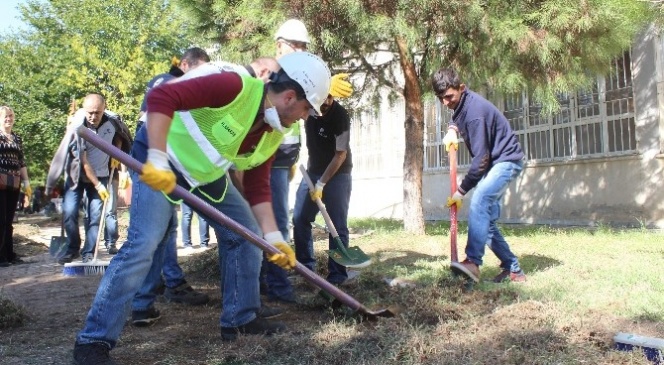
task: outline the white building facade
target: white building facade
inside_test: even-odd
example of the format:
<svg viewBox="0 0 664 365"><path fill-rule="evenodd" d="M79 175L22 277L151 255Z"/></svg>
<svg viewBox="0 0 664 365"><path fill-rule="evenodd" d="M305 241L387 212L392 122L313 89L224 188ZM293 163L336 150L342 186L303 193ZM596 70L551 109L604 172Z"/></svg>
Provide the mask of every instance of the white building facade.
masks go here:
<svg viewBox="0 0 664 365"><path fill-rule="evenodd" d="M560 95L561 112L545 117L539 114L540 108L525 91L521 94L491 99L508 118L524 149L526 162L523 172L506 193L502 215L502 222L571 225L610 225L664 228L664 95L664 36L652 27L637 38L630 50L613 62L611 73L599 77L591 90ZM382 107L377 113L368 113L354 117L351 136L354 165L350 216L402 218L403 190L403 159L405 146L403 101L398 101L394 105ZM445 220L450 217L444 203L450 191L447 158L442 141L450 114L435 101L427 101L425 109L426 125L424 139L423 205L426 220ZM467 168L471 157L461 143L459 157L459 180ZM465 206L460 213L460 218L465 219L467 211Z"/></svg>

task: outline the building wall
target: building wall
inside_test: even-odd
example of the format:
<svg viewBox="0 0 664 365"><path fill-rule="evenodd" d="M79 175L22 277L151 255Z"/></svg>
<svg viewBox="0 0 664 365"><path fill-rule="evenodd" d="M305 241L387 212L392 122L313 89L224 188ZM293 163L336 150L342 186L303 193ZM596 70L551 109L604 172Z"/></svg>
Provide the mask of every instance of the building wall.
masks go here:
<svg viewBox="0 0 664 365"><path fill-rule="evenodd" d="M664 185L662 181L664 165L664 65L664 40L654 28L649 28L635 41L629 56L631 79L629 96L612 103L610 93L625 94L625 85L621 85L620 75L601 77L595 94L578 94L570 98L570 119L541 125L526 116L525 124L529 126L531 135L519 132L522 143L528 145L531 157L519 179L510 186L505 198L501 221L542 224L595 225L599 224L641 226L664 228ZM352 137L355 165L350 215L401 218L403 197L402 183L403 145L398 139L403 139L403 104L381 110L377 120L364 114L355 120ZM425 143L429 146L425 152L425 171L423 175L423 206L426 220L443 220L449 218L444 202L450 193L445 151L440 143L449 115L433 104L428 109ZM599 152L580 152L598 143L592 140L579 143L577 139L595 122L604 125L596 137L603 140ZM576 130L576 136L567 141L569 152L556 150L554 129L566 126L569 122L567 129ZM554 136L541 145L532 135L539 128ZM463 176L469 157L461 145L459 179ZM620 128L636 129L621 141L614 137L621 134ZM589 103L594 101L601 113L593 114ZM468 212L464 206L459 217L464 220ZM525 95L526 107L536 111ZM496 104L506 107L510 104L500 99ZM575 113L584 108L592 112ZM368 136L382 136L370 141ZM551 155L542 157L549 149ZM370 150L374 157L366 157ZM630 112L624 111L627 104Z"/></svg>

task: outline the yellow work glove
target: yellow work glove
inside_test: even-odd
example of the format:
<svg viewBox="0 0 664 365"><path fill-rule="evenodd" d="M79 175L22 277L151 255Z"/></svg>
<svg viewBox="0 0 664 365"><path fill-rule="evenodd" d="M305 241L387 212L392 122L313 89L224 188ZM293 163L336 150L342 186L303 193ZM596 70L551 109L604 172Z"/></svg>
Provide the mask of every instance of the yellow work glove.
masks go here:
<svg viewBox="0 0 664 365"><path fill-rule="evenodd" d="M128 186L131 179L130 178L127 172L119 172L119 177L118 188L121 189L127 189Z"/></svg>
<svg viewBox="0 0 664 365"><path fill-rule="evenodd" d="M155 190L162 191L166 193L170 193L176 188L176 178L174 173L172 172L168 163L168 156L165 152L155 149L149 149L147 162L144 165L139 179Z"/></svg>
<svg viewBox="0 0 664 365"><path fill-rule="evenodd" d="M116 160L117 159L112 158L110 162L110 167L113 169L118 169L120 166L120 161Z"/></svg>
<svg viewBox="0 0 664 365"><path fill-rule="evenodd" d="M345 73L341 73L331 77L331 81L329 94L336 98L345 98L351 96L353 92L353 87L351 83L347 81L349 75Z"/></svg>
<svg viewBox="0 0 664 365"><path fill-rule="evenodd" d="M100 182L99 181L95 187L100 197L103 201L106 201L110 196L108 191L104 185Z"/></svg>
<svg viewBox="0 0 664 365"><path fill-rule="evenodd" d="M319 198L322 202L323 195L323 191L325 184L319 180L316 184L314 190L309 192L312 201L314 201L315 202Z"/></svg>
<svg viewBox="0 0 664 365"><path fill-rule="evenodd" d="M288 179L289 183L290 182L292 181L295 175L297 169L295 163L294 166L293 164L289 170Z"/></svg>
<svg viewBox="0 0 664 365"><path fill-rule="evenodd" d="M25 194L28 198L28 200L31 200L32 195L33 191L28 180L24 180L22 183L23 185L23 189Z"/></svg>
<svg viewBox="0 0 664 365"><path fill-rule="evenodd" d="M286 270L289 270L295 267L296 263L295 253L290 246L286 243L282 236L280 232L276 231L265 235L265 240L272 245L282 252L279 254L267 254L268 261L277 265Z"/></svg>
<svg viewBox="0 0 664 365"><path fill-rule="evenodd" d="M464 195L462 194L457 190L451 197L448 197L447 202L447 207L451 207L451 206L456 204L458 210L462 208Z"/></svg>
<svg viewBox="0 0 664 365"><path fill-rule="evenodd" d="M449 151L451 146L454 145L455 149L458 150L458 137L457 132L453 129L449 129L443 139L443 144L445 145L445 149L448 153Z"/></svg>

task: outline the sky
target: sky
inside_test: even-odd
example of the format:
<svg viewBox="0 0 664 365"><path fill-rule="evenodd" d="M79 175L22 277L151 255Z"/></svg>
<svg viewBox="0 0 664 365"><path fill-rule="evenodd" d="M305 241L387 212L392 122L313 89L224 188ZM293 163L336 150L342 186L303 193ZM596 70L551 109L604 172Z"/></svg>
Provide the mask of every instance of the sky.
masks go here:
<svg viewBox="0 0 664 365"><path fill-rule="evenodd" d="M22 23L18 18L20 14L17 8L18 4L24 4L27 2L24 0L0 0L0 14L2 14L2 18L0 21L0 33L4 34L17 29L17 27L25 27Z"/></svg>

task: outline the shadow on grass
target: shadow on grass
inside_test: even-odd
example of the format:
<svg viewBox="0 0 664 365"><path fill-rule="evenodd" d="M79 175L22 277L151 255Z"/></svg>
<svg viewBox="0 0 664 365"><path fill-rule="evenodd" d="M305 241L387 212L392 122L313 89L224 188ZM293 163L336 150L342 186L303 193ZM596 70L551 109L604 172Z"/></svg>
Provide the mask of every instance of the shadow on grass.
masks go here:
<svg viewBox="0 0 664 365"><path fill-rule="evenodd" d="M556 259L549 257L541 255L524 255L519 258L519 262L523 270L529 273L533 273L539 271L544 271L550 268L557 266L562 265L562 262Z"/></svg>
<svg viewBox="0 0 664 365"><path fill-rule="evenodd" d="M580 232L588 232L593 235L596 231L612 231L609 229L601 229L590 227L557 227L545 225L519 224L511 224L499 223L498 225L505 237L528 237L540 235L561 234L570 234ZM440 221L438 222L427 222L425 229L426 235L449 235L450 224L449 221ZM468 233L468 221L458 221L458 234L465 235Z"/></svg>
<svg viewBox="0 0 664 365"><path fill-rule="evenodd" d="M644 310L644 313L632 317L632 319L636 322L651 322L656 323L660 322L664 323L664 313L660 312Z"/></svg>
<svg viewBox="0 0 664 365"><path fill-rule="evenodd" d="M379 266L384 266L388 267L396 265L409 266L414 264L419 261L432 262L443 260L447 260L448 256L444 255L440 256L429 255L418 252L406 250L380 250L371 255L374 262Z"/></svg>

